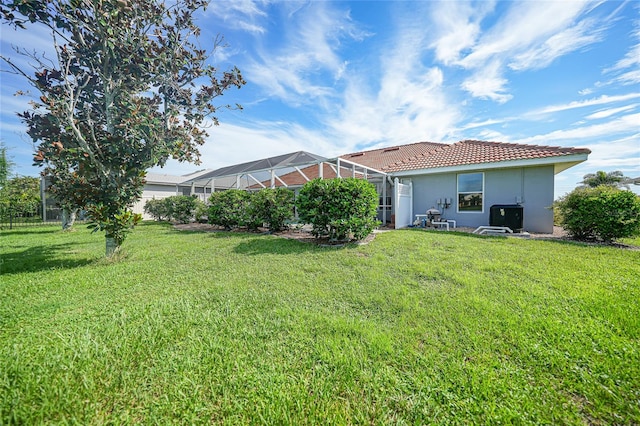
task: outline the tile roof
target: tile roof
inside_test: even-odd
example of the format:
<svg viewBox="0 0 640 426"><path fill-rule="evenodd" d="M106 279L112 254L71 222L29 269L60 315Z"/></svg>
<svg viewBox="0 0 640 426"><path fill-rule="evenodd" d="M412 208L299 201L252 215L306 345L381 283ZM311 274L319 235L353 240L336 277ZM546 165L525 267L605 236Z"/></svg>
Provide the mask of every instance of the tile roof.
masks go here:
<svg viewBox="0 0 640 426"><path fill-rule="evenodd" d="M392 164L408 160L419 156L437 149L447 147L449 144L429 142L418 142L409 144L382 148L364 151L342 155L340 158L360 164L375 169L380 170Z"/></svg>
<svg viewBox="0 0 640 426"><path fill-rule="evenodd" d="M481 141L473 140L465 140L452 144L442 144L423 142L415 144L400 146L395 157L391 158L385 150L389 150L390 148L367 151L360 157L350 154L340 157L365 165L361 159L366 159L368 163L377 165L379 170L386 172L394 172L432 168L451 167L474 164L493 163L505 161L531 160L543 158L559 157L578 154L590 154L590 150L582 148L571 148Z"/></svg>
<svg viewBox="0 0 640 426"><path fill-rule="evenodd" d="M388 173L404 171L439 168L510 161L533 160L547 158L559 158L579 154L589 154L591 150L584 148L571 148L551 146L530 145L472 140L465 140L451 144L427 142L420 142L404 145L368 150L343 155L339 158ZM296 170L279 177L290 186L302 186L306 181ZM314 165L300 170L310 179L318 178L318 166ZM337 177L335 173L325 162L323 172L323 178L330 178ZM350 176L352 170L348 167L342 176ZM265 180L264 185L269 186L270 182ZM276 186L283 185L276 180Z"/></svg>

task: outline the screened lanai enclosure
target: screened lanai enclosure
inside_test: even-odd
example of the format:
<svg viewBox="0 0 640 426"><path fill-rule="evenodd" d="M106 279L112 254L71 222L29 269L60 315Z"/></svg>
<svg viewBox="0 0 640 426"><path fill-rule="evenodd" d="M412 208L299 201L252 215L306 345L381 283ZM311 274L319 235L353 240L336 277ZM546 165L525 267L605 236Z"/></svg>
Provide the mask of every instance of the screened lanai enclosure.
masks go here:
<svg viewBox="0 0 640 426"><path fill-rule="evenodd" d="M398 191L403 185L397 181L392 181L385 172L338 157L334 158L327 158L303 151L247 162L225 167L202 174L195 178L183 182L182 186L191 184L195 195L195 188L204 188L203 193L232 189L255 190L266 188L284 187L292 190L296 195L301 187L307 182L316 178L337 178L353 177L365 179L375 185L379 196L378 218L384 225L396 218L399 212L395 211L393 200L407 193L407 191ZM411 220L411 211L402 214ZM411 203L401 202L400 204L411 206Z"/></svg>

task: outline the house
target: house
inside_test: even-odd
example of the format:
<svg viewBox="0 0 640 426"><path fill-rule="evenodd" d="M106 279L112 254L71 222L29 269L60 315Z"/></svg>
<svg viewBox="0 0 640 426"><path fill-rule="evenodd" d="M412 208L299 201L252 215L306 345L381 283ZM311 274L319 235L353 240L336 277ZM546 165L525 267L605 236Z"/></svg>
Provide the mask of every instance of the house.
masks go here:
<svg viewBox="0 0 640 426"><path fill-rule="evenodd" d="M530 232L549 233L553 232L553 213L550 207L554 200L554 176L559 173L586 160L591 151L587 149L556 147L467 140L451 144L420 143L349 154L346 158L364 165L374 165L396 182L409 184L411 199L409 215L404 212L402 218L396 210L396 221L405 224L412 221L414 213L423 213L434 207L440 210L446 219L455 220L459 226L476 227L489 224L490 206L495 205L520 205L523 209L523 229Z"/></svg>
<svg viewBox="0 0 640 426"><path fill-rule="evenodd" d="M465 140L451 144L423 142L356 152L291 170L268 180L252 179L256 182L244 187L249 189L283 186L296 190L308 180L319 177L352 176L366 178L376 185L380 198L379 219L385 222L393 221L396 227L407 226L413 222L416 214L424 214L428 209L435 208L441 211L443 218L455 220L458 226L475 227L489 225L490 207L496 205L516 205L522 207L524 231L550 234L553 230L553 213L550 207L554 200L554 176L559 173L586 160L591 151L586 149Z"/></svg>
<svg viewBox="0 0 640 426"><path fill-rule="evenodd" d="M144 219L152 219L152 217L144 212L144 206L147 201L153 199L162 199L170 196L181 195L195 195L204 201L211 195L210 189L196 183L193 179L196 179L210 170L202 170L186 175L179 176L164 174L152 173L148 172L145 179L146 180L141 199L133 205L133 212L142 214Z"/></svg>

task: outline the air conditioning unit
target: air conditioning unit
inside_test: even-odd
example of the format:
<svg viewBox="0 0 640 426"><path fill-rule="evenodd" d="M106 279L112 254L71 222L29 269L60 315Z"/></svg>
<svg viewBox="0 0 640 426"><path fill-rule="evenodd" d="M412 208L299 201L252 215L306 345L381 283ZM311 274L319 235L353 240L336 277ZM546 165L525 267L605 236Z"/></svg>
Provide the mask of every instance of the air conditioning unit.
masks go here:
<svg viewBox="0 0 640 426"><path fill-rule="evenodd" d="M514 232L521 232L523 229L523 206L515 204L509 205L506 204L502 205L492 205L490 208L490 216L489 221L490 226L496 226L509 227Z"/></svg>

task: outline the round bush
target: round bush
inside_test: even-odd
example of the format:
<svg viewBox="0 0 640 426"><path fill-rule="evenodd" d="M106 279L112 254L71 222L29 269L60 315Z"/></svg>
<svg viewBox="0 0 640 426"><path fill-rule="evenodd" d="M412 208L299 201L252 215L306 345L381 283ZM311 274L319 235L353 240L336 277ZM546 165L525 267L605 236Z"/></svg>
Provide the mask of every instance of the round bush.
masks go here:
<svg viewBox="0 0 640 426"><path fill-rule="evenodd" d="M235 227L248 226L253 228L254 222L249 215L248 206L250 202L251 194L243 190L230 189L219 192L214 192L209 199L208 219L211 224L225 227L225 229L229 230Z"/></svg>
<svg viewBox="0 0 640 426"><path fill-rule="evenodd" d="M316 179L306 183L301 189L296 203L300 220L313 226L312 232L316 237L327 236L332 240L362 239L371 233L378 224L377 217L378 196L375 186L365 180L353 178Z"/></svg>
<svg viewBox="0 0 640 426"><path fill-rule="evenodd" d="M175 196L171 196L164 199L165 204L167 211L167 216L173 221L181 223L188 223L194 220L196 211L199 205L204 203L194 196L179 195Z"/></svg>
<svg viewBox="0 0 640 426"><path fill-rule="evenodd" d="M640 197L630 191L617 189L610 186L603 185L595 188L578 188L558 200L554 205L558 212L559 222L570 235L574 238L583 240L588 239L599 239L608 242L621 238L640 235Z"/></svg>
<svg viewBox="0 0 640 426"><path fill-rule="evenodd" d="M286 221L292 219L294 214L294 194L291 190L284 188L265 188L253 194L250 205L250 215L256 222L260 222L266 226L271 231L278 231L284 229Z"/></svg>
<svg viewBox="0 0 640 426"><path fill-rule="evenodd" d="M168 218L167 203L162 199L158 199L152 198L154 199L147 200L144 206L144 211L148 214L152 216L156 221L161 221Z"/></svg>

